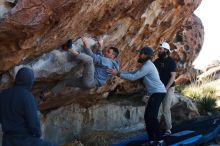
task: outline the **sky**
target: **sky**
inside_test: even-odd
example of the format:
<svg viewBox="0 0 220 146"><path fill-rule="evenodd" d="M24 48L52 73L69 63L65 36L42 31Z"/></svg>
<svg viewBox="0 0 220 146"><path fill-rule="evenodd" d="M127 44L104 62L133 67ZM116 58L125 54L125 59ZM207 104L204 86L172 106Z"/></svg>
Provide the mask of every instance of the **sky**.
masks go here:
<svg viewBox="0 0 220 146"><path fill-rule="evenodd" d="M205 34L204 39L204 43L202 49L199 54L199 55L196 59L193 64L194 64L196 69L203 69L214 60L220 60L220 0L202 0L202 2L199 7L198 7L194 13L201 19L204 27Z"/></svg>

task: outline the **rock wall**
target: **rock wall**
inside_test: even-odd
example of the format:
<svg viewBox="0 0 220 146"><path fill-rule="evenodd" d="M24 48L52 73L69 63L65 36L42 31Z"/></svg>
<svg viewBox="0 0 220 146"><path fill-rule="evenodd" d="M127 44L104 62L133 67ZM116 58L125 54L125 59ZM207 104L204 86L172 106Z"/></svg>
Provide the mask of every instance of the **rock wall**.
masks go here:
<svg viewBox="0 0 220 146"><path fill-rule="evenodd" d="M69 38L75 38L81 34L88 33L95 35L109 34L110 38L107 43L108 44L118 46L122 51L121 56L127 55L126 52L130 53L145 44L147 44L153 47L158 46L158 43L164 39L171 42L173 37L181 26L186 18L190 17L195 9L199 4L201 0L184 0L186 1L172 0L166 1L158 0L154 1L150 0L132 0L128 1L118 0L110 1L106 0L82 1L65 1L51 0L47 1L31 0L21 0L14 4L14 6L1 20L0 30L1 34L0 36L1 40L0 44L1 54L0 66L1 71L6 71L14 65L19 63L28 58L33 58L33 56L39 55L43 52L53 49L63 43ZM132 58L132 54L128 55Z"/></svg>
<svg viewBox="0 0 220 146"><path fill-rule="evenodd" d="M179 84L186 83L196 78L197 72L193 68L192 64L194 60L198 55L202 47L204 39L204 29L201 21L197 16L193 15L192 16L186 19L185 19L183 24L177 32L175 36L172 44L175 51L172 52L172 56L177 62L178 68L177 73L178 73L176 81Z"/></svg>
<svg viewBox="0 0 220 146"><path fill-rule="evenodd" d="M46 116L45 120L43 120L42 128L44 129L44 137L48 140L54 143L59 144L63 144L71 141L75 138L79 138L95 131L112 131L123 132L141 129L145 128L144 127L144 120L143 115L145 107L143 103L141 105L137 105L126 103L121 102L117 103L100 104L94 105L89 108L84 108L79 105L75 104L68 106L60 108L52 112Z"/></svg>
<svg viewBox="0 0 220 146"><path fill-rule="evenodd" d="M42 127L44 136L47 140L51 141L56 144L62 144L70 142L75 139L79 139L83 140L84 137L98 131L105 131L123 133L140 130L145 128L144 117L145 103L140 101L140 97L132 97L124 99L112 100L98 103L87 108L84 107L77 103L60 108L49 113L44 117L42 117ZM198 110L194 103L189 99L180 95L176 95L176 97L173 102L172 115L173 123L177 123L184 120L189 120L195 118L199 116Z"/></svg>
<svg viewBox="0 0 220 146"><path fill-rule="evenodd" d="M45 88L49 89L59 81L73 74L77 76L80 72L80 65L76 62L74 62L69 54L59 49L59 46L71 38L75 40L75 44L80 50L80 41L76 39L81 35L88 34L91 36L90 41L91 46L96 43L93 37L101 37L105 38L105 46L117 46L120 50L119 60L121 65L121 70L131 70L135 69L137 65L135 56L137 50L147 44L156 51L159 43L165 40L170 43L173 52L172 55L177 61L179 69L179 75L186 74L191 70L191 64L199 52L203 42L203 28L200 20L192 13L200 4L201 0L99 0L89 0L85 1L79 0L11 0L0 0L0 79L1 77L0 89L7 87L11 85L15 74L19 67L25 65L33 68L37 79L34 89L34 95L38 95L39 91ZM47 102L42 105L41 109L52 109L66 105L70 108L62 107L51 113L52 117L48 114L43 125L47 138L53 140L57 143L61 143L71 138L67 136L61 138L59 134L64 133L74 135L73 130L78 134L88 128L94 129L101 128L107 130L112 128L104 118L111 120L113 110L116 117L123 117L128 105L131 112L136 107L130 107L128 104L122 107L110 104L100 110L96 101L84 108L80 108L88 99L82 97L88 97L92 94L100 93L104 96L108 95L109 91L116 91L119 93L130 93L142 87L137 83L129 83L114 77L106 86L88 91L74 92L77 90L71 90L72 92L65 91L61 99ZM79 105L71 104L75 102L74 97L80 97ZM124 128L126 119L122 122L118 118L120 127ZM67 110L80 112L82 115L72 114ZM70 118L63 125L61 120L67 117ZM104 121L95 120L94 115L101 114L96 118ZM131 121L126 124L133 124L138 121ZM122 109L123 113L115 114ZM96 125L100 122L100 127ZM75 121L74 125L70 122ZM60 131L56 133L57 128ZM59 140L53 139L59 137ZM112 113L109 115L105 113Z"/></svg>
<svg viewBox="0 0 220 146"><path fill-rule="evenodd" d="M105 36L105 46L115 46L119 48L121 52L119 58L122 70L131 70L136 68L136 50L145 45L149 45L156 50L160 42L165 40L169 42L173 51L172 55L177 59L179 70L179 74L187 74L191 69L191 63L197 55L203 43L203 28L200 20L193 13L202 0L170 0L166 1L160 0L131 0L127 1L121 0L112 0L114 1L104 0L81 1L51 0L46 1L40 0L19 0L21 1L1 0L0 7L6 10L1 12L0 37L0 70L2 83L6 84L12 79L11 74L2 74L12 69L15 65L31 63L38 73L37 77L41 78L43 76L43 80L54 80L55 83L59 77L57 74L64 74L64 77L74 66L74 64L63 63L72 59L66 58L65 53L59 53L55 50L68 39L76 39L77 37L86 33L94 37L101 36ZM104 92L121 84L121 80L117 79L112 81L103 89L99 92ZM42 54L52 50L54 50L49 55ZM45 66L50 66L50 71L45 70ZM41 55L43 61L36 62ZM52 58L53 62L48 64L49 58ZM45 78L45 73L52 78ZM56 59L61 57L63 60ZM56 66L65 66L58 68Z"/></svg>

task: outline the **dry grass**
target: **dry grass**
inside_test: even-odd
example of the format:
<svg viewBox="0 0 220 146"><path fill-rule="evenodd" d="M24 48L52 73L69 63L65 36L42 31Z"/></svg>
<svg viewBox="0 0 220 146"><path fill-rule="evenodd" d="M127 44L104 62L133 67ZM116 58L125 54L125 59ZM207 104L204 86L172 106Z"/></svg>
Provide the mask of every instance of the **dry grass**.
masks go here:
<svg viewBox="0 0 220 146"><path fill-rule="evenodd" d="M194 83L190 85L185 87L182 91L182 94L185 96L192 98L197 101L199 110L200 110L200 114L201 112L203 113L215 111L216 107L217 95L216 97L217 89L215 87L211 86L204 85L207 83L201 82L199 83Z"/></svg>
<svg viewBox="0 0 220 146"><path fill-rule="evenodd" d="M182 94L185 96L195 99L200 99L204 97L211 97L215 98L216 96L216 92L217 92L216 88L215 88L211 86L204 86L204 84L202 83L195 83L193 84L192 84L188 86L187 86L182 90Z"/></svg>

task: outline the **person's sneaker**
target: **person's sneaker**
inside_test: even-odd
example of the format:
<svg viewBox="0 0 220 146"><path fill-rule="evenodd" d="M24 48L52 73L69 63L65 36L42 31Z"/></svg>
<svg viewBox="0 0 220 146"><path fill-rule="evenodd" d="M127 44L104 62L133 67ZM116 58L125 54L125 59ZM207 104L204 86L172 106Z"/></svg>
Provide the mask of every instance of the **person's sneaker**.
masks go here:
<svg viewBox="0 0 220 146"><path fill-rule="evenodd" d="M149 141L141 145L144 146L165 146L165 141L163 140L159 140L161 141Z"/></svg>
<svg viewBox="0 0 220 146"><path fill-rule="evenodd" d="M168 136L172 134L171 130L166 130L164 134L162 135L164 136Z"/></svg>
<svg viewBox="0 0 220 146"><path fill-rule="evenodd" d="M69 39L66 43L62 45L62 49L65 51L67 51L72 48L72 43L73 45L72 40L73 39Z"/></svg>
<svg viewBox="0 0 220 146"><path fill-rule="evenodd" d="M161 141L156 141L158 142L154 145L157 146L164 146L165 145L165 141L163 140L159 140Z"/></svg>

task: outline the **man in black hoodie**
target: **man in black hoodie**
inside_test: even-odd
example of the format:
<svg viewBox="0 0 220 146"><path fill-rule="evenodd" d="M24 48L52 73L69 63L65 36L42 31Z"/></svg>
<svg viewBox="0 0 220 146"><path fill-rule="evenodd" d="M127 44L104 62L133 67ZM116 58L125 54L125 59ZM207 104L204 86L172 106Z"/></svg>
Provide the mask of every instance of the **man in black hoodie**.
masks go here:
<svg viewBox="0 0 220 146"><path fill-rule="evenodd" d="M49 143L40 139L41 135L40 123L38 118L37 111L37 106L34 98L31 92L31 90L34 80L34 75L32 70L28 68L21 68L18 72L16 76L15 83L14 87L7 89L3 90L0 94L0 123L2 126L3 135L3 139L2 146L53 146Z"/></svg>

